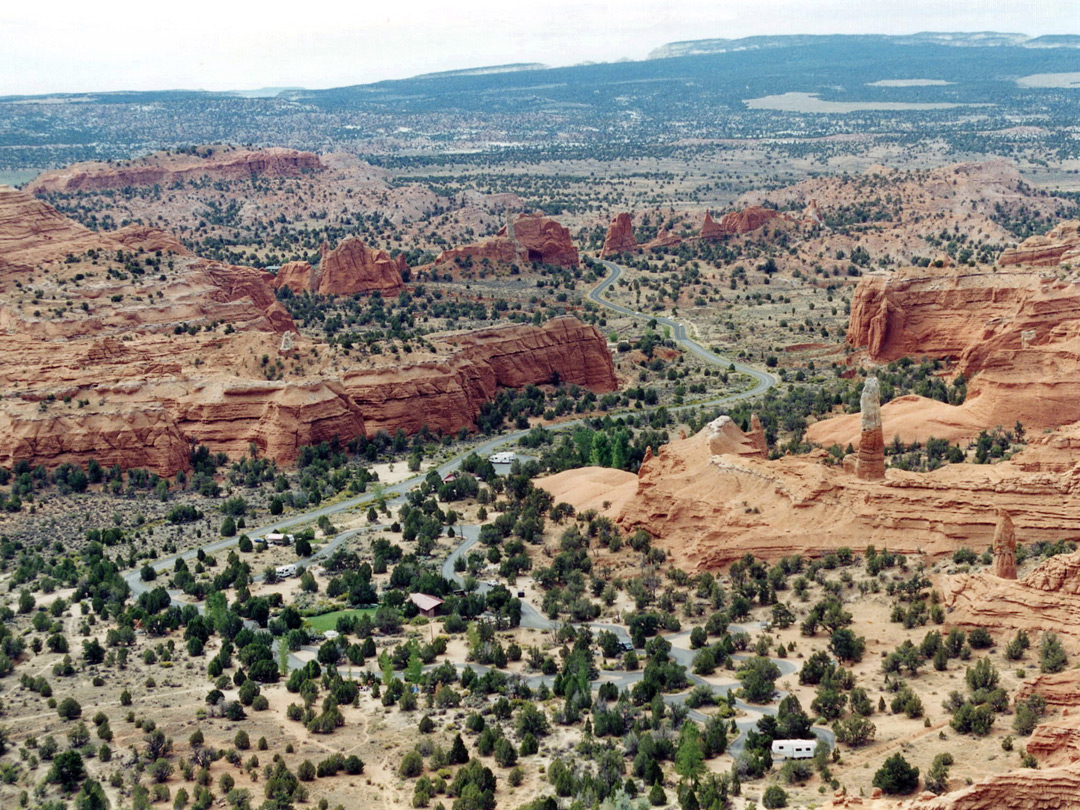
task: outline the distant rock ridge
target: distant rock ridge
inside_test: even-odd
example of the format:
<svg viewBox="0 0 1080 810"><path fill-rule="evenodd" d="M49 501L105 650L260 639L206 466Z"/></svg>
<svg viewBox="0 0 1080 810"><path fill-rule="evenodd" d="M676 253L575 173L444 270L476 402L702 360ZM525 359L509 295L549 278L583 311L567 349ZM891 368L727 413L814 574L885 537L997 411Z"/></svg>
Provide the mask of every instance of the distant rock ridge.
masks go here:
<svg viewBox="0 0 1080 810"><path fill-rule="evenodd" d="M1044 235L1032 236L1023 241L1018 247L1006 249L999 257L998 264L1003 267L1021 265L1055 267L1061 264L1080 262L1080 221L1074 220L1060 223Z"/></svg>
<svg viewBox="0 0 1080 810"><path fill-rule="evenodd" d="M780 212L759 206L752 206L745 209L724 214L719 221L714 221L707 211L699 234L702 239L717 239L749 233L759 229L771 220L784 216Z"/></svg>
<svg viewBox="0 0 1080 810"><path fill-rule="evenodd" d="M250 150L225 147L205 147L206 157L184 153L169 155L158 153L139 159L117 164L100 162L80 163L61 169L44 172L27 185L26 190L33 194L57 192L92 191L136 186L165 185L201 177L228 180L244 179L256 175L272 177L295 177L306 171L317 171L324 167L318 155L285 148Z"/></svg>

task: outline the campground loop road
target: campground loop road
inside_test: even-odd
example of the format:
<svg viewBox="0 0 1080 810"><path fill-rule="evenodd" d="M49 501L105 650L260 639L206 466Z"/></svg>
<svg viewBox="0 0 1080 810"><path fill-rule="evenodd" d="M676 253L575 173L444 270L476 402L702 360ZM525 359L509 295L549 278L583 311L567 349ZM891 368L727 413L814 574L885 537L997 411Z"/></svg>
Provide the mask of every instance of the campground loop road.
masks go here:
<svg viewBox="0 0 1080 810"><path fill-rule="evenodd" d="M588 298L598 305L621 314L647 321L652 320L669 328L675 344L707 363L747 375L754 383L749 389L704 401L668 408L668 412L677 413L700 407L712 407L759 396L778 382L774 375L724 357L704 347L689 337L685 325L669 318L640 313L607 300L603 295L622 275L623 269L612 262L602 261L611 274L589 291ZM376 500L376 493L366 492L246 531L253 541L273 532L281 532L350 510L368 506ZM527 434L529 430L516 430L476 444L432 469L443 477L459 468L464 458L473 453L483 457L517 441ZM479 541L479 526L462 525L456 528L461 541L443 562L441 569L443 576L461 584L463 579L454 571L454 563ZM735 719L740 735L730 743L729 750L736 755L743 749L746 730L753 728L760 716L776 714L776 707L751 705L736 699L735 706L746 714ZM200 548L207 553L221 551L236 544L239 537L229 537L156 560L151 564L157 573L168 575L178 560L194 560ZM381 524L342 532L297 565L308 567L329 557L347 541L361 534L386 529ZM693 685L706 684L718 695L726 695L736 684L713 684L690 672L694 653L673 645L669 657L688 668L687 678ZM409 492L425 480L430 471L380 489L388 507L401 504ZM551 631L559 624L543 616L530 602L522 600L521 627ZM158 586L157 581L144 582L137 568L123 575L135 597ZM642 678L642 672L605 673L601 677L613 681L621 689L630 687ZM611 630L623 641L631 641L626 629L617 625L590 623L594 630ZM563 431L584 425L590 416L549 426L551 431ZM784 678L797 670L790 660L773 658ZM836 739L828 728L813 727L817 737L833 745ZM169 595L176 604L191 602L181 590L169 589ZM663 695L668 704L683 704L688 693ZM526 678L535 685L552 682L551 676L533 675ZM288 659L290 669L302 667L304 662L290 652ZM707 721L708 715L691 709L689 715L699 721ZM665 637L675 639L688 635L688 630ZM479 591L486 591L490 586L480 583ZM479 672L486 667L472 665Z"/></svg>

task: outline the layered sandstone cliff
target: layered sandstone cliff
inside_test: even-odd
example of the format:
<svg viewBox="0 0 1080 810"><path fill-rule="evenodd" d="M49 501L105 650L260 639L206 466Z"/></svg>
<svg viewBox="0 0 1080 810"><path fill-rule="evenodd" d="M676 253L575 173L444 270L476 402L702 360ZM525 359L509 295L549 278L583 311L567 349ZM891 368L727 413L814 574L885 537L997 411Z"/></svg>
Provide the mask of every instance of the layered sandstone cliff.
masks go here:
<svg viewBox="0 0 1080 810"><path fill-rule="evenodd" d="M1011 426L1019 419L1028 430L1052 428L1080 419L1080 284L1062 280L1038 267L1013 267L1008 269L964 268L906 268L887 276L866 277L859 282L853 298L847 342L853 348L864 349L872 362L887 362L906 356L954 359L958 370L969 378L967 401L951 416L944 414L944 421L976 427Z"/></svg>
<svg viewBox="0 0 1080 810"><path fill-rule="evenodd" d="M612 515L627 532L645 528L670 555L674 564L688 570L717 570L748 553L770 560L791 554L821 555L845 546L860 550L869 544L911 554L946 555L961 547L989 548L998 522L996 508L1007 510L1025 542L1054 541L1080 530L1080 451L1063 446L1053 449L1057 468L1069 471L1026 470L1022 460L1032 447L1006 462L993 465L952 464L927 474L888 469L883 480L865 480L828 463L824 452L769 460L731 452L729 443L718 443L714 454L708 426L695 436L666 445L642 464L636 483L619 482L636 488L624 507Z"/></svg>
<svg viewBox="0 0 1080 810"><path fill-rule="evenodd" d="M998 264L1003 267L1022 265L1055 267L1061 264L1080 261L1080 221L1069 221L1061 223L1043 235L1029 237L1017 247L1005 250L998 259Z"/></svg>
<svg viewBox="0 0 1080 810"><path fill-rule="evenodd" d="M250 150L227 147L203 147L198 154L173 154L159 153L135 160L117 164L100 162L80 163L61 169L44 172L27 186L27 191L33 194L55 192L93 191L134 186L168 185L202 177L227 180L243 179L256 175L271 177L295 177L307 171L317 171L324 167L318 155L285 148Z"/></svg>
<svg viewBox="0 0 1080 810"><path fill-rule="evenodd" d="M401 367L388 358L353 366L302 335L274 293L275 278L266 272L193 257L166 232L140 226L108 236L87 231L27 194L8 190L0 195L0 269L0 342L5 354L0 383L0 466L10 467L18 458L50 467L67 462L142 467L167 476L187 466L190 449L198 443L231 455L245 454L252 444L260 454L287 464L302 445L401 428L412 433L424 426L450 432L471 426L481 406L501 387L564 381L608 392L616 387L612 357L599 330L566 316L539 326L512 326L430 338L438 358ZM351 239L332 251L324 251L316 290L335 292L372 288L390 292L402 287L398 262ZM13 284L28 271L37 272L33 290ZM118 250L126 251L130 266L115 267Z"/></svg>

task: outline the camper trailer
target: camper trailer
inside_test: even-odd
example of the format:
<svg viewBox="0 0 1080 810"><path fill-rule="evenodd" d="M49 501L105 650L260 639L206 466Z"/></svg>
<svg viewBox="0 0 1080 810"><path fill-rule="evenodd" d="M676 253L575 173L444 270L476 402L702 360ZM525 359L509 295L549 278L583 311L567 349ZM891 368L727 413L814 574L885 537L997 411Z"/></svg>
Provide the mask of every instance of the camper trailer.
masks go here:
<svg viewBox="0 0 1080 810"><path fill-rule="evenodd" d="M281 580L295 576L297 571L297 566L293 564L276 567L276 574Z"/></svg>
<svg viewBox="0 0 1080 810"><path fill-rule="evenodd" d="M817 740L780 739L773 741L771 751L773 759L803 759L812 758L817 744Z"/></svg>
<svg viewBox="0 0 1080 810"><path fill-rule="evenodd" d="M511 451L504 451L492 454L489 459L492 464L512 464L516 457L516 454Z"/></svg>

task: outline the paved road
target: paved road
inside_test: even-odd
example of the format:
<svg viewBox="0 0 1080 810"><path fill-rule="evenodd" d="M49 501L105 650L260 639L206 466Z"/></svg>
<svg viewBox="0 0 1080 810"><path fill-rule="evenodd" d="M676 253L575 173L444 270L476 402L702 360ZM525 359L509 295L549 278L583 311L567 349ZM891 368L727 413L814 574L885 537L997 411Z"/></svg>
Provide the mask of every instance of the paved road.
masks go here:
<svg viewBox="0 0 1080 810"><path fill-rule="evenodd" d="M607 300L603 295L622 275L622 268L613 263L604 261L611 274L588 293L589 299L601 306L643 320L655 320L671 329L674 341L685 350L711 364L735 370L750 377L755 384L747 390L668 410L674 413L696 407L719 405L758 396L777 383L775 375L731 360L703 347L689 337L685 326L671 319L637 312ZM273 532L281 532L372 503L376 496L374 492L368 492L337 501L248 530L247 534L254 540ZM473 452L483 457L517 441L526 434L528 430L518 430L480 442L435 468L441 478L459 468L464 458ZM461 541L442 564L442 576L462 584L463 580L454 570L454 563L479 541L479 526L460 526L457 530ZM736 699L735 706L748 714L736 721L741 735L731 743L730 749L735 755L742 749L746 729L753 728L761 714L776 714L775 706L751 706ZM380 530L381 525L342 532L309 557L297 562L306 567L329 556L344 543L361 533ZM388 505L396 505L427 476L427 472L382 488L382 494ZM521 626L541 630L552 630L558 624L544 617L530 602L522 600ZM168 575L178 559L190 560L196 557L199 549L195 548L156 560L152 565L159 573ZM159 585L156 581L143 582L137 569L124 575L135 597ZM614 682L620 689L630 687L642 678L641 671L605 674L605 678ZM223 550L239 542L237 537L219 539L201 547L207 554ZM708 685L719 695L726 695L735 684L713 685L688 671L687 678L695 685ZM673 645L670 656L689 670L694 653ZM627 629L617 625L593 623L594 632L606 629L616 634L621 641L630 641ZM561 423L549 428L558 431L576 428L588 421L586 417ZM682 704L687 696L686 692L663 696L669 704ZM774 659L784 675L792 674L794 666L790 661ZM190 600L179 590L169 590L174 603L184 604ZM833 744L833 735L827 729L815 728L815 734ZM550 676L535 675L527 679L536 684L552 682ZM291 670L303 665L300 659L290 653L287 660ZM690 709L690 716L703 722L708 715ZM481 582L477 589L482 593L491 587ZM678 641L687 631L669 637ZM479 672L485 668L474 666Z"/></svg>

